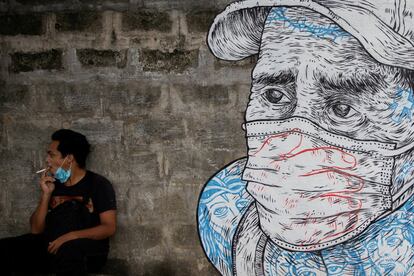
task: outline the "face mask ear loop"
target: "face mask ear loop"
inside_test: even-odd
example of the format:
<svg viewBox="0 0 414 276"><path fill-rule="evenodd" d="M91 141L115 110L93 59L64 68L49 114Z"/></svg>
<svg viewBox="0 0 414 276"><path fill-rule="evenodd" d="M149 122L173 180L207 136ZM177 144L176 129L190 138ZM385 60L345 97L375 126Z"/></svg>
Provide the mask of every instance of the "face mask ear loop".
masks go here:
<svg viewBox="0 0 414 276"><path fill-rule="evenodd" d="M406 145L399 148L393 150L389 150L385 149L380 151L379 153L386 157L394 157L402 154L409 151L414 148L414 143L410 143Z"/></svg>
<svg viewBox="0 0 414 276"><path fill-rule="evenodd" d="M62 169L62 167L65 162L67 158L67 155L64 159L64 160L60 166Z"/></svg>
<svg viewBox="0 0 414 276"><path fill-rule="evenodd" d="M70 172L71 172L72 162L71 162L69 170L66 172L69 172L70 173L69 179L68 179L71 184L72 184L71 179L71 175L72 177L71 173Z"/></svg>

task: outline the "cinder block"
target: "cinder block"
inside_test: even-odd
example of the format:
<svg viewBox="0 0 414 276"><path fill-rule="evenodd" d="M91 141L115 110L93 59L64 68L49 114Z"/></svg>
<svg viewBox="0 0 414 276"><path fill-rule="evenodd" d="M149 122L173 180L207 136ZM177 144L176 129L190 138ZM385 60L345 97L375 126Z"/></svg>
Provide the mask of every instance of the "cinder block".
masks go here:
<svg viewBox="0 0 414 276"><path fill-rule="evenodd" d="M127 60L126 50L119 51L107 50L83 49L79 49L76 51L78 59L83 66L88 67L112 67L125 68Z"/></svg>
<svg viewBox="0 0 414 276"><path fill-rule="evenodd" d="M172 9L188 11L190 10L211 9L218 7L219 8L224 8L228 4L235 1L233 0L217 0L213 1L209 0L201 0L197 1L191 0L155 0L157 1L151 0L140 0L140 2L144 6L148 8L156 8L162 10L170 10Z"/></svg>
<svg viewBox="0 0 414 276"><path fill-rule="evenodd" d="M128 218L137 224L151 223L158 225L163 225L164 221L163 210L168 210L160 208L164 200L164 192L162 187L157 186L158 182L152 186L138 186L134 181L130 181L127 193L127 212ZM144 182L139 184L145 184Z"/></svg>
<svg viewBox="0 0 414 276"><path fill-rule="evenodd" d="M87 117L93 117L101 114L100 101L101 86L93 82L81 83L56 82L54 83L34 83L29 86L30 92L29 102L26 105L27 110L37 115L55 118L60 115L67 116L71 116L72 118Z"/></svg>
<svg viewBox="0 0 414 276"><path fill-rule="evenodd" d="M65 90L63 95L58 95L61 97L60 100L63 100L62 112L63 110L67 113L75 114L81 116L93 116L99 112L100 108L100 93L102 88L98 85L91 84L73 85L68 86ZM51 97L53 97L53 90L49 92Z"/></svg>
<svg viewBox="0 0 414 276"><path fill-rule="evenodd" d="M126 119L140 115L148 114L160 104L161 98L161 87L156 83L150 83L141 81L138 83L134 82L124 83L119 83L115 85L108 86L103 99L103 112L106 113L115 118L121 118Z"/></svg>
<svg viewBox="0 0 414 276"><path fill-rule="evenodd" d="M219 85L204 86L196 85L190 85L188 86L178 86L176 90L182 102L186 105L192 104L197 105L199 109L206 109L206 107L211 107L212 105L215 107L226 105L229 103L229 92L237 93L234 91L228 91L230 90L229 86Z"/></svg>
<svg viewBox="0 0 414 276"><path fill-rule="evenodd" d="M152 276L169 275L173 276L174 275L194 275L191 271L192 264L188 263L185 263L182 261L177 260L174 255L174 258L169 259L160 261L156 260L154 261L149 261L145 262L142 268L143 271L136 275Z"/></svg>
<svg viewBox="0 0 414 276"><path fill-rule="evenodd" d="M207 33L211 24L213 21L215 17L219 12L218 10L205 10L203 11L197 10L191 12L186 15L187 23L188 28L189 32L194 33L199 32L203 33Z"/></svg>
<svg viewBox="0 0 414 276"><path fill-rule="evenodd" d="M41 35L45 32L43 30L42 19L42 15L38 13L24 14L8 14L2 13L4 14L0 14L0 35L8 35L12 36L19 35Z"/></svg>
<svg viewBox="0 0 414 276"><path fill-rule="evenodd" d="M4 82L0 82L0 108L3 112L10 111L15 111L20 112L24 111L30 103L30 97L29 90L27 85L13 84L7 84Z"/></svg>
<svg viewBox="0 0 414 276"><path fill-rule="evenodd" d="M173 230L172 237L172 241L174 245L175 246L181 248L190 248L198 246L198 240L197 227L194 223L190 225L178 225L171 229L172 232Z"/></svg>
<svg viewBox="0 0 414 276"><path fill-rule="evenodd" d="M136 226L131 226L127 231L131 241L133 241L138 245L143 248L144 248L148 249L156 246L161 244L163 240L162 232L162 228L161 228L157 225L134 225Z"/></svg>
<svg viewBox="0 0 414 276"><path fill-rule="evenodd" d="M102 270L98 273L88 273L89 276L118 276L131 275L128 271L128 267L127 263L128 263L126 259L123 259L109 258L106 263Z"/></svg>
<svg viewBox="0 0 414 276"><path fill-rule="evenodd" d="M41 149L41 146L45 146L50 140L50 136L54 130L53 123L49 120L39 120L33 119L29 117L24 117L18 114L8 118L9 121L5 127L5 137L3 137L8 147L15 150L19 150L27 154L33 149L37 150ZM17 161L16 159L11 158L7 161L12 162ZM28 169L28 167L22 165L22 170ZM22 157L23 162L28 160ZM24 174L22 175L28 176Z"/></svg>
<svg viewBox="0 0 414 276"><path fill-rule="evenodd" d="M101 21L102 15L95 11L83 11L79 12L56 13L56 21L55 26L56 30L61 32L82 31L92 31L97 33L102 30L102 25Z"/></svg>
<svg viewBox="0 0 414 276"><path fill-rule="evenodd" d="M58 4L62 3L62 0L17 0L15 1L23 5L43 5ZM74 0L64 0L65 4L71 4L76 1Z"/></svg>
<svg viewBox="0 0 414 276"><path fill-rule="evenodd" d="M111 3L115 4L124 3L129 3L129 0L118 0L114 1L102 0L78 0L79 2L87 4L105 4L113 2Z"/></svg>
<svg viewBox="0 0 414 276"><path fill-rule="evenodd" d="M175 50L171 53L167 52L163 52L158 50L150 50L146 49L141 51L140 58L141 63L142 62L144 71L155 71L174 72L181 73L191 68L195 68L198 63L198 55L199 51L197 50L186 51L182 50Z"/></svg>
<svg viewBox="0 0 414 276"><path fill-rule="evenodd" d="M192 137L194 144L202 150L205 149L211 149L203 152L204 158L216 162L220 162L220 151L227 152L226 153L229 158L234 157L236 158L238 153L245 151L245 134L241 127L243 120L243 114L237 114L238 116L234 115L229 112L217 111L219 112L211 113L215 115L210 117L205 117L205 119L196 118L192 119L188 119L188 129L192 129Z"/></svg>
<svg viewBox="0 0 414 276"><path fill-rule="evenodd" d="M188 225L194 223L196 220L196 211L195 207L197 206L198 197L201 187L198 185L188 185L179 187L168 184L167 193L164 195L163 200L160 204L160 207L164 210L169 210L169 213L163 213L164 219L164 223L174 225L186 224ZM189 212L189 210L194 210L194 212Z"/></svg>
<svg viewBox="0 0 414 276"><path fill-rule="evenodd" d="M144 11L130 12L124 12L122 18L122 31L151 31L168 32L171 30L172 22L170 18L168 13L154 10L142 10Z"/></svg>
<svg viewBox="0 0 414 276"><path fill-rule="evenodd" d="M142 117L140 122L133 126L134 130L131 134L138 138L140 142L144 144L159 143L171 143L176 140L184 139L185 133L183 123L180 117L177 117L171 114L157 114L156 113L157 117L150 116Z"/></svg>
<svg viewBox="0 0 414 276"><path fill-rule="evenodd" d="M122 134L122 122L117 121L113 121L108 118L81 118L72 122L71 128L84 134L88 138L90 142L96 145L101 144L116 143L120 143Z"/></svg>
<svg viewBox="0 0 414 276"><path fill-rule="evenodd" d="M63 69L62 60L62 50L58 49L53 49L48 51L43 52L29 53L18 52L16 53L10 54L11 58L11 64L8 70L14 73L23 72L27 72L41 69L42 70L59 70Z"/></svg>

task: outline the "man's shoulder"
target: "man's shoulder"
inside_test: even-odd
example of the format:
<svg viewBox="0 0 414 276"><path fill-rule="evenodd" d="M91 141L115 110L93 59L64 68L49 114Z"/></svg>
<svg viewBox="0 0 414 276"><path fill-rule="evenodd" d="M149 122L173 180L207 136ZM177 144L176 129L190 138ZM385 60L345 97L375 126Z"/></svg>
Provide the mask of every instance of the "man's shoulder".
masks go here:
<svg viewBox="0 0 414 276"><path fill-rule="evenodd" d="M92 182L95 185L97 185L97 188L104 186L108 186L112 187L112 183L105 177L95 172L88 170L87 171L88 177L88 181Z"/></svg>
<svg viewBox="0 0 414 276"><path fill-rule="evenodd" d="M116 203L116 197L114 189L110 181L105 177L101 175L94 172L87 170L88 178L92 187L91 197L93 201L94 206L97 212L100 213L109 210L117 210Z"/></svg>
<svg viewBox="0 0 414 276"><path fill-rule="evenodd" d="M232 241L238 225L247 209L253 200L247 192L245 188L247 183L241 179L244 167L246 162L246 158L235 161L215 174L205 185L200 195L198 206L198 227L200 239L206 254L209 259L220 272L223 275L232 275Z"/></svg>

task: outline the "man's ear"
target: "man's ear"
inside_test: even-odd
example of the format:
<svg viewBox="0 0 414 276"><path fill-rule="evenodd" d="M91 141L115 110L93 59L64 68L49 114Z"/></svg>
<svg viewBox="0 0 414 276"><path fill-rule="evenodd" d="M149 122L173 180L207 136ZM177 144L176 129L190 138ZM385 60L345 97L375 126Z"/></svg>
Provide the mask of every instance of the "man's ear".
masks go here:
<svg viewBox="0 0 414 276"><path fill-rule="evenodd" d="M67 157L67 159L70 164L75 163L76 160L75 159L73 154L68 154Z"/></svg>

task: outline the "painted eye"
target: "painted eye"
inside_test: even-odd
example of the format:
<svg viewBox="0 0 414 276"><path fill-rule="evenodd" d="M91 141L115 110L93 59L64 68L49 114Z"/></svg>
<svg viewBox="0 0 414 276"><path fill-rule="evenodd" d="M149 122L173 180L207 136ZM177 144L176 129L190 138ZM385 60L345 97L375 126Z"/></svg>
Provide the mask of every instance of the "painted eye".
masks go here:
<svg viewBox="0 0 414 276"><path fill-rule="evenodd" d="M334 114L338 117L343 118L349 118L356 114L356 112L351 106L344 104L336 104L332 106L332 110Z"/></svg>
<svg viewBox="0 0 414 276"><path fill-rule="evenodd" d="M237 201L236 206L237 207L239 211L246 207L247 207L247 206L249 202L249 201L245 199L241 199Z"/></svg>
<svg viewBox="0 0 414 276"><path fill-rule="evenodd" d="M220 207L214 210L214 215L219 217L222 218L226 216L228 212L228 208L226 207Z"/></svg>
<svg viewBox="0 0 414 276"><path fill-rule="evenodd" d="M366 247L369 252L371 253L376 250L377 250L378 246L376 241L372 241L368 243Z"/></svg>
<svg viewBox="0 0 414 276"><path fill-rule="evenodd" d="M391 247L394 247L401 243L401 240L399 238L395 237L392 237L387 240L387 245Z"/></svg>
<svg viewBox="0 0 414 276"><path fill-rule="evenodd" d="M329 265L328 268L328 272L333 274L341 272L341 268L343 268L339 265L335 265L336 264L332 265Z"/></svg>
<svg viewBox="0 0 414 276"><path fill-rule="evenodd" d="M276 89L268 89L264 94L264 98L269 102L273 104L278 104L282 105L283 104L287 104L291 102L289 98L282 92Z"/></svg>

